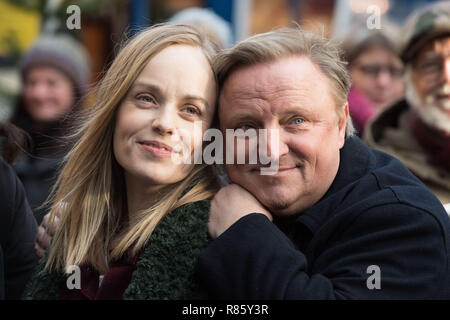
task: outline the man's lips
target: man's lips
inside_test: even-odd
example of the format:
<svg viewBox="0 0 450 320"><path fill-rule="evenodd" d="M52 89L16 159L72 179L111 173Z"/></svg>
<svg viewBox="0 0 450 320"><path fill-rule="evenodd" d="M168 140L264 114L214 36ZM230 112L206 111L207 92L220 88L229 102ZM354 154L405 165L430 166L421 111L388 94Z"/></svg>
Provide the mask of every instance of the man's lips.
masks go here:
<svg viewBox="0 0 450 320"><path fill-rule="evenodd" d="M267 174L263 176L272 177L278 177L287 176L295 172L295 170L298 170L300 166L285 166L277 168L277 167L259 166L258 166L251 169L251 172L259 173L263 172L260 170L264 168L268 171L266 172L270 172L273 170L272 174Z"/></svg>
<svg viewBox="0 0 450 320"><path fill-rule="evenodd" d="M437 107L443 112L448 115L450 115L450 95L444 94L436 94L435 97L435 102L436 100L435 106Z"/></svg>
<svg viewBox="0 0 450 320"><path fill-rule="evenodd" d="M450 95L448 94L437 94L436 97L439 100L450 100Z"/></svg>

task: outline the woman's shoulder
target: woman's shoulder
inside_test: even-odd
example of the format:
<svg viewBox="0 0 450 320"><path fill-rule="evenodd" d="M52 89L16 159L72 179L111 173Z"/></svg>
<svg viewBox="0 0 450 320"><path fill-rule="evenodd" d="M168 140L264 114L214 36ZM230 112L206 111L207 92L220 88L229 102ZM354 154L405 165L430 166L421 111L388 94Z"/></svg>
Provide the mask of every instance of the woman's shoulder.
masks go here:
<svg viewBox="0 0 450 320"><path fill-rule="evenodd" d="M206 199L202 200L191 202L186 203L178 207L171 212L175 212L179 214L186 214L190 213L191 215L193 214L204 215L205 213L208 214L210 209L210 205L211 199Z"/></svg>
<svg viewBox="0 0 450 320"><path fill-rule="evenodd" d="M203 230L199 234L201 235L204 230L206 230L209 216L210 204L210 200L208 199L186 203L176 208L167 214L162 220L155 230L160 229L173 229L172 231L179 233L191 233L192 230Z"/></svg>
<svg viewBox="0 0 450 320"><path fill-rule="evenodd" d="M40 260L35 269L33 274L27 284L21 299L28 300L53 300L58 299L59 295L60 286L65 280L65 275L61 273L54 271L47 271L43 269L47 260L48 254L47 250L47 254Z"/></svg>
<svg viewBox="0 0 450 320"><path fill-rule="evenodd" d="M169 212L156 227L148 244L137 262L137 268L133 275L132 280L124 295L124 299L181 299L192 298L197 289L193 276L193 271L198 255L208 244L207 226L210 204L210 200L203 200L186 203Z"/></svg>

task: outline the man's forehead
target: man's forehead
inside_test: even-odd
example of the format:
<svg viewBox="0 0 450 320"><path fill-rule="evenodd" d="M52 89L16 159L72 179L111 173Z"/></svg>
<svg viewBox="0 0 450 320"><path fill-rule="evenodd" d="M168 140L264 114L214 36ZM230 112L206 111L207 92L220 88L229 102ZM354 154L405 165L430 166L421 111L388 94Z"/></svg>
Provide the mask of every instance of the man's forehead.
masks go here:
<svg viewBox="0 0 450 320"><path fill-rule="evenodd" d="M244 66L232 71L224 83L221 94L223 93L227 94L247 96L270 91L277 92L277 91L301 89L310 85L315 80L324 80L321 72L312 62L307 56L289 56L273 61L261 63L249 66Z"/></svg>
<svg viewBox="0 0 450 320"><path fill-rule="evenodd" d="M430 41L420 50L417 56L417 57L421 57L429 55L438 54L450 54L450 35L445 35L447 36L440 37Z"/></svg>

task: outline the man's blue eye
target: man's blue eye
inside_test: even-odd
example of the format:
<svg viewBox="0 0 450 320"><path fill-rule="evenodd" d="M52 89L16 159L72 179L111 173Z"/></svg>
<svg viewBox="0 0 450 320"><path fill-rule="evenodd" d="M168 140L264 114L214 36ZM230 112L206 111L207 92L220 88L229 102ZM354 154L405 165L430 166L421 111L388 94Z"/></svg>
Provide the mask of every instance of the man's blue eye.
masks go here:
<svg viewBox="0 0 450 320"><path fill-rule="evenodd" d="M245 131L249 130L250 129L256 129L251 125L249 125L245 124L240 127L240 128L244 130Z"/></svg>
<svg viewBox="0 0 450 320"><path fill-rule="evenodd" d="M292 122L297 125L302 124L304 120L300 118L295 118L297 119L293 119Z"/></svg>

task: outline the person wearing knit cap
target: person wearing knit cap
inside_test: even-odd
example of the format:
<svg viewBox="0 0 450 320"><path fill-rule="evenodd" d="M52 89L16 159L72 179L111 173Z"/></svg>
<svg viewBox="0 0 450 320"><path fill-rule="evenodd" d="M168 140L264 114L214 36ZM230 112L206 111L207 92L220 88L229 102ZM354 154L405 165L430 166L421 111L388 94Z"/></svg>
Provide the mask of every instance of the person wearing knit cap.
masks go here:
<svg viewBox="0 0 450 320"><path fill-rule="evenodd" d="M35 44L25 55L21 63L21 68L22 76L25 76L26 71L35 66L44 64L55 67L65 73L74 83L75 89L80 90L79 94L84 94L87 88L90 74L89 67L89 59L87 53L78 41L67 35L59 35L55 36L43 36L38 39Z"/></svg>
<svg viewBox="0 0 450 320"><path fill-rule="evenodd" d="M399 53L406 67L405 75L406 87L405 99L398 102L384 110L370 123L365 132L364 139L368 145L393 155L399 159L435 193L450 214L450 2L444 1L431 4L413 13L408 19L402 32L404 41L400 43Z"/></svg>
<svg viewBox="0 0 450 320"><path fill-rule="evenodd" d="M383 28L371 30L361 23L356 23L345 36L342 46L344 50L352 82L352 86L349 93L348 98L350 114L358 134L362 136L366 123L380 111L403 97L404 93L403 68L403 64L397 54L395 46L398 31L396 26L391 24L387 21L382 21Z"/></svg>
<svg viewBox="0 0 450 320"><path fill-rule="evenodd" d="M39 224L46 210L40 207L46 199L57 176L57 169L60 164L65 153L65 143L60 139L66 135L69 125L69 120L81 107L81 100L88 88L90 75L89 60L88 55L79 42L69 35L61 35L41 36L24 55L20 64L20 70L23 86L22 92L18 98L16 107L11 122L26 131L32 138L33 147L30 153L23 154L13 166L17 174L23 183L31 206L35 214L36 219Z"/></svg>
<svg viewBox="0 0 450 320"><path fill-rule="evenodd" d="M173 15L168 21L169 23L176 24L187 24L194 25L200 31L204 33L220 48L230 48L233 44L233 37L230 23L229 23L210 9L204 8L191 7L180 11Z"/></svg>

